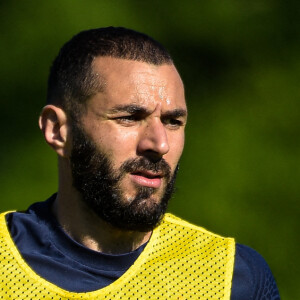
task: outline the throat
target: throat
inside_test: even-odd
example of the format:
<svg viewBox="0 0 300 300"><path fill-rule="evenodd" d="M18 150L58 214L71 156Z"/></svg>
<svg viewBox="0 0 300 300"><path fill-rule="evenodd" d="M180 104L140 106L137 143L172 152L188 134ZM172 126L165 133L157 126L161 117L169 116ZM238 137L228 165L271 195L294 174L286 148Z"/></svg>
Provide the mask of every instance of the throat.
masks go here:
<svg viewBox="0 0 300 300"><path fill-rule="evenodd" d="M123 230L115 227L103 220L80 201L73 201L71 206L68 199L68 205L64 205L64 200L56 198L52 210L62 228L68 236L85 247L98 252L109 254L121 254L128 253L135 250L147 242L151 236L151 232L146 232Z"/></svg>
<svg viewBox="0 0 300 300"><path fill-rule="evenodd" d="M128 253L134 251L140 247L144 244L147 243L151 236L151 233L139 233L139 237L135 234L127 234L121 233L114 236L111 235L107 236L103 236L100 240L90 236L85 236L81 241L77 241L86 247L92 250L107 254L117 255L122 254Z"/></svg>

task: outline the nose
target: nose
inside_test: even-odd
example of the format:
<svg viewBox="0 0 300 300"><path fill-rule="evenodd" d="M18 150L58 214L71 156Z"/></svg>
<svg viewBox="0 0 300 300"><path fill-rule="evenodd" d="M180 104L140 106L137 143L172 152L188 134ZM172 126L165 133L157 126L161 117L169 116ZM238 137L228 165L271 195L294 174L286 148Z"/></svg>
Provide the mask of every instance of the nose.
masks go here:
<svg viewBox="0 0 300 300"><path fill-rule="evenodd" d="M147 156L150 160L154 161L158 161L169 151L169 147L168 138L165 126L161 121L159 117L154 117L151 121L149 120L141 132L137 150L137 154Z"/></svg>

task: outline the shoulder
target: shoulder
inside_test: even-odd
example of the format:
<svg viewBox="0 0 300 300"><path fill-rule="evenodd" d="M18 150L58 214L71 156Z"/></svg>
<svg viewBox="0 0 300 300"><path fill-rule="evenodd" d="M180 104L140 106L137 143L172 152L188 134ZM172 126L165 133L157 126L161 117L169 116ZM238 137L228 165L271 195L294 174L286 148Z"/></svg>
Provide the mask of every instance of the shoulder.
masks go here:
<svg viewBox="0 0 300 300"><path fill-rule="evenodd" d="M233 238L224 237L220 235L214 233L200 226L196 225L195 225L172 214L166 212L163 222L165 224L168 226L171 225L175 227L179 230L185 230L188 232L192 232L197 233L200 235L205 235L205 236L217 239L226 240L233 242L235 242Z"/></svg>
<svg viewBox="0 0 300 300"><path fill-rule="evenodd" d="M162 234L165 234L165 232L175 238L175 237L186 240L186 242L197 242L197 244L202 246L210 244L212 246L217 248L221 247L222 249L232 253L234 256L235 239L228 237L224 237L220 235L214 233L202 227L193 224L169 213L167 213L164 217L162 222L159 227L160 231L162 231Z"/></svg>
<svg viewBox="0 0 300 300"><path fill-rule="evenodd" d="M280 299L276 283L270 269L268 265L262 256L257 252L251 248L240 244L236 244L235 260L232 287L231 299L235 300L236 299L240 300L253 299L279 300Z"/></svg>
<svg viewBox="0 0 300 300"><path fill-rule="evenodd" d="M25 211L9 212L4 214L5 222L9 232L14 241L18 246L25 246L34 245L33 241L38 241L42 237L44 240L48 235L48 224L51 217L51 207L53 199L53 195L52 197L45 201L41 202L37 202L33 204Z"/></svg>
<svg viewBox="0 0 300 300"><path fill-rule="evenodd" d="M173 227L176 232L175 236L179 234L181 240L183 235L185 236L185 245L192 243L193 247L198 247L208 249L219 249L217 255L221 255L220 251L225 249L228 256L229 254L228 261L233 261L233 276L231 276L232 280L231 299L234 300L278 300L280 299L276 283L269 267L264 258L256 251L249 247L236 243L233 238L226 238L211 232L201 227L194 225L171 214L166 214L163 221L162 225L167 227L167 231L174 236Z"/></svg>

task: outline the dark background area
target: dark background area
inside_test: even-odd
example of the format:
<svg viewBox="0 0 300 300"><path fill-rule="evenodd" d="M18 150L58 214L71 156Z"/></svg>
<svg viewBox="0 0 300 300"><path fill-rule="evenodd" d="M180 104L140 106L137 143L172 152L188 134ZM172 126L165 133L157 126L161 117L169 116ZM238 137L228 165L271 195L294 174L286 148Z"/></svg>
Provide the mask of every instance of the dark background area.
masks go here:
<svg viewBox="0 0 300 300"><path fill-rule="evenodd" d="M192 222L222 235L235 237L238 242L251 246L263 255L270 265L278 284L282 299L299 299L300 268L298 256L300 251L299 230L300 126L300 83L300 6L298 1L271 0L257 1L236 0L184 1L145 1L131 0L91 1L56 0L50 1L14 1L0 1L0 32L1 90L0 95L1 111L0 184L2 196L0 210L25 209L31 202L42 201L56 191L57 181L56 156L44 142L37 125L37 119L45 100L48 70L61 45L81 30L112 25L128 27L148 34L161 42L169 49L184 80L189 111L189 122L187 129L186 147L181 163L176 193L170 205L170 211Z"/></svg>

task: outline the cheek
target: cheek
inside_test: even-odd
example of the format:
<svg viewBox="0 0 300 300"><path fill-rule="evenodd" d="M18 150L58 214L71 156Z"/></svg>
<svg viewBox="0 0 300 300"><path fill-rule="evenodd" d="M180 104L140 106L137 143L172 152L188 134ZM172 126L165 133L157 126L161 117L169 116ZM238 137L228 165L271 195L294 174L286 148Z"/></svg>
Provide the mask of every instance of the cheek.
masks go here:
<svg viewBox="0 0 300 300"><path fill-rule="evenodd" d="M127 159L135 157L136 153L137 134L133 132L124 131L120 130L116 131L117 130L109 132L111 133L105 137L102 137L101 145L100 146L104 151L110 155L116 167L122 164Z"/></svg>
<svg viewBox="0 0 300 300"><path fill-rule="evenodd" d="M123 130L119 130L117 134L116 133L116 138L121 144L122 147L124 143L129 144L136 145L137 143L138 136L138 132L136 131Z"/></svg>
<svg viewBox="0 0 300 300"><path fill-rule="evenodd" d="M177 165L180 158L182 154L184 146L184 134L179 134L181 135L171 136L169 138L170 150L168 154L166 156L166 160L168 155L169 157L169 159L172 160L172 164L175 166ZM171 161L169 162L171 163Z"/></svg>

